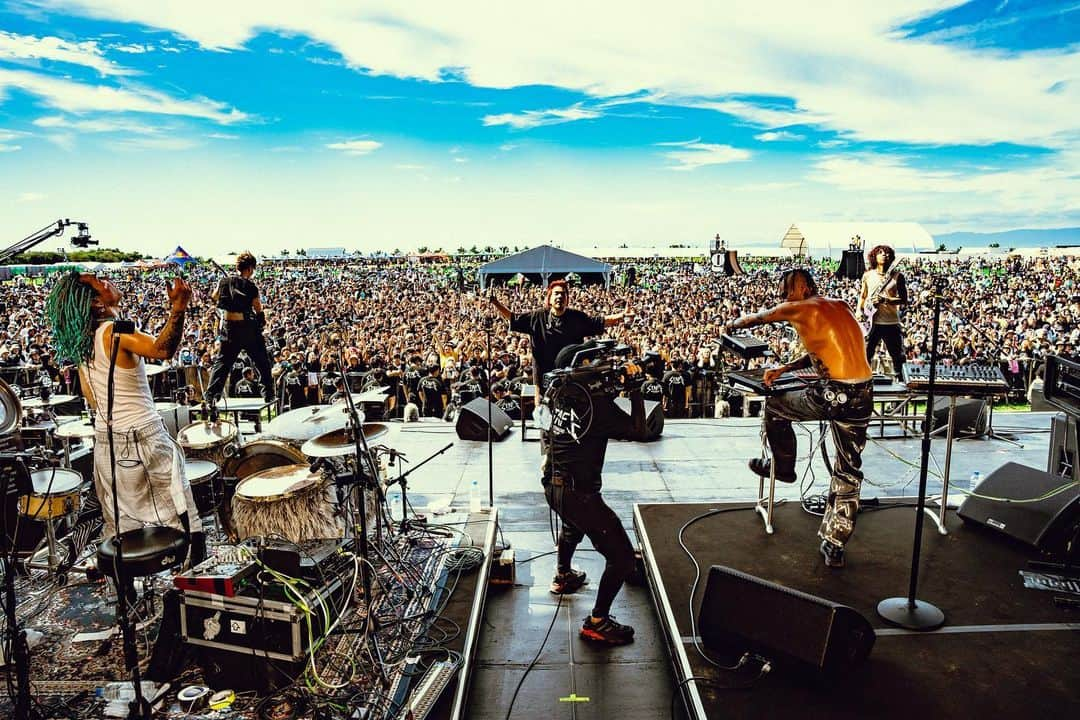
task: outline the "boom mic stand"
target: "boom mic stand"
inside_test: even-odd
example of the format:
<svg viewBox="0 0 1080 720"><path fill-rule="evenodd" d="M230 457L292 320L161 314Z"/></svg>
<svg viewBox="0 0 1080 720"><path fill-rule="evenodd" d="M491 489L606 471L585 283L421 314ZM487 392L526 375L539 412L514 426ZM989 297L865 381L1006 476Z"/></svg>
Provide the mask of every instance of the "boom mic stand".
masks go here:
<svg viewBox="0 0 1080 720"><path fill-rule="evenodd" d="M402 472L402 465L407 461L404 454L390 449L389 464L393 464L394 460L398 461L399 474L397 478L386 483L387 489L395 484L400 485L402 498L402 519L398 534L404 535L408 529L408 524L406 520L409 504L407 498L407 477L413 472L448 450L454 445L452 441L407 471Z"/></svg>
<svg viewBox="0 0 1080 720"><path fill-rule="evenodd" d="M938 352L941 298L944 287L944 275L937 275L934 280L934 305L930 362L921 454L920 476L908 594L906 597L893 597L882 600L877 607L878 614L887 622L911 630L933 630L943 626L945 619L944 613L932 604L916 599L926 495L926 491L931 442L931 433Z"/></svg>

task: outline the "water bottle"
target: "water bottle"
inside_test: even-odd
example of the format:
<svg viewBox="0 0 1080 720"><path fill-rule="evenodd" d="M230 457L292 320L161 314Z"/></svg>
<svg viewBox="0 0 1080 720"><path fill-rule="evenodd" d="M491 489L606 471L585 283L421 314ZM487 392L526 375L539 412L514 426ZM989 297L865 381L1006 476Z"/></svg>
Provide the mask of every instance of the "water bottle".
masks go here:
<svg viewBox="0 0 1080 720"><path fill-rule="evenodd" d="M476 513L482 510L480 491L477 478L471 481L470 492L470 502L469 506L470 512Z"/></svg>
<svg viewBox="0 0 1080 720"><path fill-rule="evenodd" d="M402 501L401 492L399 487L394 487L389 490L390 500L391 520L395 522L401 521L403 520L402 509Z"/></svg>
<svg viewBox="0 0 1080 720"><path fill-rule="evenodd" d="M980 471L977 470L972 472L968 482L967 492L964 496L965 498L971 493L973 493L981 482L982 477Z"/></svg>

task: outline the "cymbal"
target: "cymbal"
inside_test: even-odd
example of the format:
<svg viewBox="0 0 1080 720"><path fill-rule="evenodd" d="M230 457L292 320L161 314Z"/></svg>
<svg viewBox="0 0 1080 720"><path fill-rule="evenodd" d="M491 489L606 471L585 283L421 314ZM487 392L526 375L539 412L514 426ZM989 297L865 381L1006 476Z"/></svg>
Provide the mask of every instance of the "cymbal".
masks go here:
<svg viewBox="0 0 1080 720"><path fill-rule="evenodd" d="M348 428L343 428L325 433L309 440L303 444L301 450L307 457L338 457L352 454L355 449L355 442ZM380 423L363 423L363 429L365 440L369 443L381 437L389 432L389 428L385 425Z"/></svg>
<svg viewBox="0 0 1080 720"><path fill-rule="evenodd" d="M27 399L22 402L23 407L29 409L60 405L71 402L77 399L79 396L59 394L57 395L51 395L46 401L39 398L31 398Z"/></svg>
<svg viewBox="0 0 1080 720"><path fill-rule="evenodd" d="M269 421L265 426L264 434L300 443L334 430L342 429L348 425L347 406L343 403L326 406L314 406L294 409L281 414Z"/></svg>
<svg viewBox="0 0 1080 720"><path fill-rule="evenodd" d="M222 411L237 412L258 411L274 402L268 401L260 397L228 397L219 399L216 404L217 410Z"/></svg>
<svg viewBox="0 0 1080 720"><path fill-rule="evenodd" d="M145 370L146 377L154 376L166 372L169 368L163 365L147 363L144 364Z"/></svg>
<svg viewBox="0 0 1080 720"><path fill-rule="evenodd" d="M92 421L85 419L81 419L75 421L64 423L57 427L55 433L57 437L64 438L78 438L85 439L94 437L94 427Z"/></svg>

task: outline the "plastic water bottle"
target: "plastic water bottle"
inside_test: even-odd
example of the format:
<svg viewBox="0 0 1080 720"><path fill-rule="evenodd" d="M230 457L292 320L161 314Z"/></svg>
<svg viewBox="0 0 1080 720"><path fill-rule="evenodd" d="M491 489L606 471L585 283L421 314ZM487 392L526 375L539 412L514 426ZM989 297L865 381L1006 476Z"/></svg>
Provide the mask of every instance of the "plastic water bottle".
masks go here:
<svg viewBox="0 0 1080 720"><path fill-rule="evenodd" d="M474 513L482 511L482 504L478 480L473 479L470 486L469 510Z"/></svg>
<svg viewBox="0 0 1080 720"><path fill-rule="evenodd" d="M401 492L399 487L394 487L388 491L390 496L391 520L395 522L403 520L402 511L402 501Z"/></svg>
<svg viewBox="0 0 1080 720"><path fill-rule="evenodd" d="M967 492L964 496L965 499L970 493L975 491L982 479L980 471L977 470L972 472L968 482Z"/></svg>

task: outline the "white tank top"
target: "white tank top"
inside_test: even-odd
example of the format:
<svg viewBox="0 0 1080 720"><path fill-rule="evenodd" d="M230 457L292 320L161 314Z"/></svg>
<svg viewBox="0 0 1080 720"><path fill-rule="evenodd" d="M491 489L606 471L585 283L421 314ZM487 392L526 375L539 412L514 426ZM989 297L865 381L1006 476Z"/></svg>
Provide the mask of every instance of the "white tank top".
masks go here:
<svg viewBox="0 0 1080 720"><path fill-rule="evenodd" d="M115 432L123 432L135 428L142 427L159 418L148 383L143 359L139 356L136 368L126 369L119 366L115 367L114 384L113 426ZM95 332L93 357L87 362L88 376L97 406L95 421L95 430L107 430L108 377L110 350L103 344L103 332L111 323L102 323Z"/></svg>

